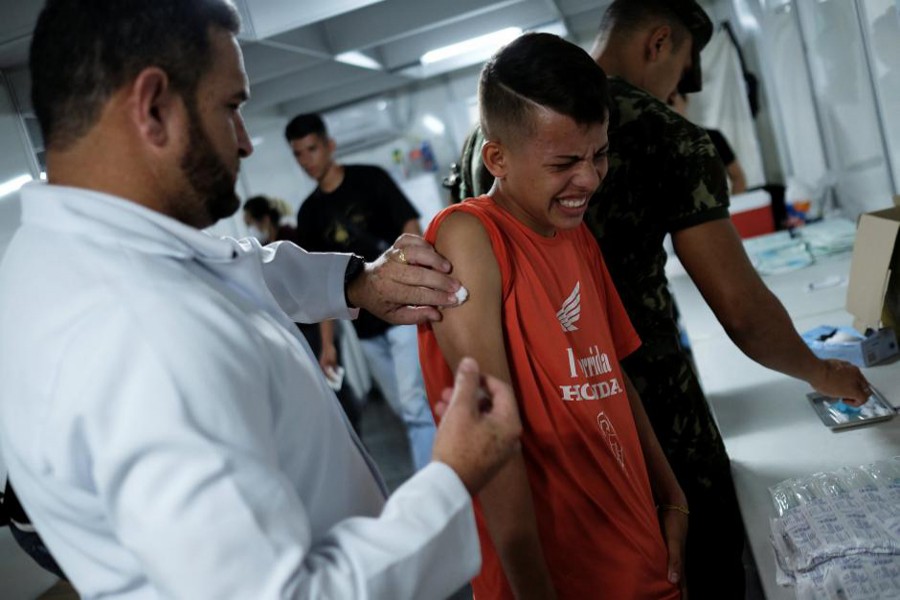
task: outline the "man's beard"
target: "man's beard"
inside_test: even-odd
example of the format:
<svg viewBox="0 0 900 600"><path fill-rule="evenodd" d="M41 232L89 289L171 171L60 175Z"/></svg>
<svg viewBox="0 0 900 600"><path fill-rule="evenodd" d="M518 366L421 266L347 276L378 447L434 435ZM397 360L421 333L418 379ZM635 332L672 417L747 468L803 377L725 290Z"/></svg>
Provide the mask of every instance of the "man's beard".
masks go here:
<svg viewBox="0 0 900 600"><path fill-rule="evenodd" d="M189 109L190 122L188 147L180 163L180 167L190 186L193 198L182 198L182 209L187 213L193 213L195 224L200 227L206 227L235 213L241 204L235 190L233 177L224 163L217 154L209 138L202 129L200 117L196 110ZM200 210L203 214L195 214Z"/></svg>

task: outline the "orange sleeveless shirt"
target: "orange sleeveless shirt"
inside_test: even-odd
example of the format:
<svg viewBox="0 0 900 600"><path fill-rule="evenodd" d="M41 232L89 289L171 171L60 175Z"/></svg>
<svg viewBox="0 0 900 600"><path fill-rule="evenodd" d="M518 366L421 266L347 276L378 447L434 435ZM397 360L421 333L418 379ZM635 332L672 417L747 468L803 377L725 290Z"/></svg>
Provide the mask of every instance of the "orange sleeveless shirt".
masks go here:
<svg viewBox="0 0 900 600"><path fill-rule="evenodd" d="M679 589L667 581L667 556L639 440L618 361L641 345L612 283L595 240L584 225L546 238L526 227L485 195L447 208L435 217L424 236L433 244L443 219L457 210L477 216L488 233L502 277L502 313L507 359L523 425L522 447L543 553L560 599L679 599ZM475 508L483 559L482 571L472 582L476 600L513 599L512 594L477 502ZM419 355L431 407L454 380L429 324L419 325Z"/></svg>

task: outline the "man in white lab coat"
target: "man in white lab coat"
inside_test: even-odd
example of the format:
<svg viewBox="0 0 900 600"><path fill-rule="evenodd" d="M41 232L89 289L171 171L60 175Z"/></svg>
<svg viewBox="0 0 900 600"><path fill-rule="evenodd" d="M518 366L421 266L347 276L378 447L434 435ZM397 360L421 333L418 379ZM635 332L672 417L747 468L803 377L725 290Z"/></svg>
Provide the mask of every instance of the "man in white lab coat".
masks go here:
<svg viewBox="0 0 900 600"><path fill-rule="evenodd" d="M481 565L470 499L513 451L520 426L508 388L480 376L472 360L463 364L434 446L433 462L386 499L379 475L347 423L312 354L292 322L351 316L358 305L397 323L439 318L436 306L454 305L457 283L445 275L450 266L420 239L404 235L376 263L364 264L345 255L311 255L288 243L263 247L256 242L214 239L199 231L238 209L234 186L240 160L253 151L239 109L250 93L235 35L240 24L234 7L222 0L49 0L38 21L31 48L32 97L46 142L49 183L24 188L22 226L13 238L0 270L0 444L21 501L56 560L83 598L441 598L461 586Z"/></svg>

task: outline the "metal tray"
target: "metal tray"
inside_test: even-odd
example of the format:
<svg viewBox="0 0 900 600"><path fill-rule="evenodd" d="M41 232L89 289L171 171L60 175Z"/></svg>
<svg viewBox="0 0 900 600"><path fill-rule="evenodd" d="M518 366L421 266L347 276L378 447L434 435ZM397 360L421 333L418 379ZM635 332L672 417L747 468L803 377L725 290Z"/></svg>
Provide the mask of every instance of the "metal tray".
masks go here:
<svg viewBox="0 0 900 600"><path fill-rule="evenodd" d="M876 390L872 387L872 392L866 404L861 405L859 413L852 409L847 412L839 411L839 399L822 395L815 391L806 395L823 424L833 430L838 430L871 424L891 419L896 413L896 409Z"/></svg>

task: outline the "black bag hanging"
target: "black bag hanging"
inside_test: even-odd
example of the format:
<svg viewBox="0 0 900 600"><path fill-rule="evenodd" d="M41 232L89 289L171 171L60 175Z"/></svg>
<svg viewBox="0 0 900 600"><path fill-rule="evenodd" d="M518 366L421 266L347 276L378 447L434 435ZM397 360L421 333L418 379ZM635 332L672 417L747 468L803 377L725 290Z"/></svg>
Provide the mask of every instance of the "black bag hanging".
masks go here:
<svg viewBox="0 0 900 600"><path fill-rule="evenodd" d="M757 76L746 68L746 63L740 45L739 45L732 27L728 21L723 21L722 26L728 35L737 52L742 73L745 83L751 114L755 120L760 108L759 99L759 82Z"/></svg>

